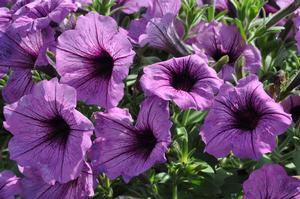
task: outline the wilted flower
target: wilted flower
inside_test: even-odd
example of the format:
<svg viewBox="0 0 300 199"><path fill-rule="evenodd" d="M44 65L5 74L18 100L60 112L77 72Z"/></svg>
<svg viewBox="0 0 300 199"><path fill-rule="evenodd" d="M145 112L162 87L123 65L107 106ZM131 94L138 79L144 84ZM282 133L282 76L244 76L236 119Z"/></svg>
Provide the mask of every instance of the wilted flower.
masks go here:
<svg viewBox="0 0 300 199"><path fill-rule="evenodd" d="M0 31L2 31L2 32L6 30L6 29L10 24L12 20L12 15L9 10L9 9L4 7L0 7Z"/></svg>
<svg viewBox="0 0 300 199"><path fill-rule="evenodd" d="M263 85L254 74L243 79L241 79L236 87L225 83L221 88L208 115L205 120L200 133L206 145L205 150L216 157L224 157L232 150L235 155L241 158L259 159L264 154L270 152L274 149L276 144L275 140L275 136L284 133L284 132L292 122L290 115L284 112L280 104L277 103L267 95L263 88Z"/></svg>
<svg viewBox="0 0 300 199"><path fill-rule="evenodd" d="M123 109L114 108L105 113L96 113L96 134L97 138L92 148L92 154L93 164L106 174L109 178L113 179L121 175L125 181L129 181L131 178L140 174L147 170L157 163L166 162L165 153L171 141L170 129L172 125L169 119L168 103L156 97L147 98L142 104L135 127L132 124L132 119L128 111Z"/></svg>
<svg viewBox="0 0 300 199"><path fill-rule="evenodd" d="M243 183L244 199L300 199L300 181L299 179L288 176L283 167L275 164L267 164L261 168L251 173L249 178Z"/></svg>
<svg viewBox="0 0 300 199"><path fill-rule="evenodd" d="M0 7L9 7L13 4L14 4L16 0L0 0Z"/></svg>
<svg viewBox="0 0 300 199"><path fill-rule="evenodd" d="M49 25L53 26L57 26L61 22L62 22L67 15L72 12L76 11L77 7L75 3L71 0L36 0L26 4L14 13L18 17L13 24L13 27L17 29L18 31L22 30L29 31L35 31L39 29L47 28Z"/></svg>
<svg viewBox="0 0 300 199"><path fill-rule="evenodd" d="M180 108L185 109L191 108L200 110L209 108L211 106L214 95L222 84L222 81L217 76L216 72L208 66L205 60L195 54L180 58L174 58L170 60L153 64L144 68L144 73L141 78L140 84L147 95L155 95L165 100L173 100Z"/></svg>
<svg viewBox="0 0 300 199"><path fill-rule="evenodd" d="M284 111L290 114L291 114L292 118L294 123L296 123L300 117L300 96L296 95L292 95L288 97L288 98L281 102L281 104L283 107Z"/></svg>
<svg viewBox="0 0 300 199"><path fill-rule="evenodd" d="M279 7L281 9L288 7L288 6L295 1L291 0L275 0L275 2Z"/></svg>
<svg viewBox="0 0 300 199"><path fill-rule="evenodd" d="M78 99L90 104L95 104L106 108L110 108L116 106L123 96L124 92L124 85L123 81L128 74L130 65L132 64L134 55L131 44L127 38L127 36L117 30L117 24L113 18L90 12L85 16L81 16L78 18L75 30L69 30L65 32L59 37L56 57L57 61L57 67L58 71L61 76L61 81L70 85L77 89Z"/></svg>
<svg viewBox="0 0 300 199"><path fill-rule="evenodd" d="M227 0L215 0L215 8L218 12L219 11L227 10L229 6L228 7L229 1ZM203 6L205 2L205 0L197 0L197 4L200 6Z"/></svg>
<svg viewBox="0 0 300 199"><path fill-rule="evenodd" d="M46 57L46 51L48 47L50 48L54 43L54 37L51 29L39 30L33 33L29 33L22 36L13 29L10 29L5 32L0 32L0 65L1 71L7 71L9 67L14 71L2 92L3 97L6 102L11 103L15 102L19 99L24 95L30 93L31 90L34 84L31 71L34 70L41 70L49 73L50 74L56 74L54 69L50 66L48 61Z"/></svg>
<svg viewBox="0 0 300 199"><path fill-rule="evenodd" d="M87 199L94 195L94 189L96 184L95 180L95 176L93 176L92 170L88 163L84 163L83 168L79 176L75 179L70 181L63 184L57 182L52 185L44 182L42 178L31 168L22 168L25 176L21 181L23 190L23 195L24 199L37 199L44 198L51 199L49 198L62 199Z"/></svg>
<svg viewBox="0 0 300 199"><path fill-rule="evenodd" d="M93 3L93 0L75 0L75 2L78 7L82 7L90 5Z"/></svg>
<svg viewBox="0 0 300 199"><path fill-rule="evenodd" d="M194 45L196 48L204 50L206 55L211 59L216 62L222 57L228 55L229 59L228 63L223 66L219 74L219 76L225 80L231 80L234 72L234 65L240 56L245 56L245 68L246 72L255 73L258 71L261 66L261 56L259 50L255 47L251 45L246 44L239 31L236 26L229 26L215 21L210 23L205 24L202 30L198 34L195 41Z"/></svg>
<svg viewBox="0 0 300 199"><path fill-rule="evenodd" d="M147 44L152 47L164 50L176 56L182 56L187 55L190 53L189 52L182 41L181 41L179 36L178 35L174 24L176 19L176 16L168 13L161 18L152 18L147 24L145 33L139 36L139 43L141 47L145 46Z"/></svg>
<svg viewBox="0 0 300 199"><path fill-rule="evenodd" d="M0 198L7 199L15 199L15 196L20 195L21 191L20 180L19 178L15 176L15 174L10 171L6 170L0 173Z"/></svg>
<svg viewBox="0 0 300 199"><path fill-rule="evenodd" d="M146 28L148 23L152 23L149 21L154 18L162 18L164 16L169 13L175 16L177 15L181 7L181 1L179 0L162 0L164 1L158 0L151 0L150 2L150 6L148 6L146 13L139 19L131 21L128 31L130 33L128 34L131 39L137 43L138 43L140 35L146 33Z"/></svg>
<svg viewBox="0 0 300 199"><path fill-rule="evenodd" d="M37 84L29 95L23 96L18 102L4 106L4 112L5 120L4 124L5 128L13 134L9 144L10 158L17 161L20 166L30 166L36 169L47 183L57 181L61 183L65 183L78 177L84 164L84 159L86 152L92 144L90 138L93 131L93 124L83 115L75 109L76 103L76 93L75 89L67 85L59 84L56 78L49 81L45 80Z"/></svg>
<svg viewBox="0 0 300 199"><path fill-rule="evenodd" d="M35 0L17 0L12 6L10 10L12 12L10 13L14 13L24 6L34 1ZM25 7L24 8L25 10Z"/></svg>
<svg viewBox="0 0 300 199"><path fill-rule="evenodd" d="M118 6L123 6L124 8L123 7L122 11L127 14L131 14L137 12L142 8L145 7L145 8L149 6L151 1L152 0L117 0Z"/></svg>

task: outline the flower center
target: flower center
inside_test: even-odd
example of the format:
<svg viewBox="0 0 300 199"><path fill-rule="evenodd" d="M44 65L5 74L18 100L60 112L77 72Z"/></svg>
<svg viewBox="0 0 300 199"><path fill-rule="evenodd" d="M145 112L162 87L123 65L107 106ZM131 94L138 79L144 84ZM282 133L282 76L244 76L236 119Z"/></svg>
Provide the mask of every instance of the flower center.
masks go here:
<svg viewBox="0 0 300 199"><path fill-rule="evenodd" d="M296 106L294 107L290 110L290 114L292 115L293 122L296 123L300 117L300 106Z"/></svg>
<svg viewBox="0 0 300 199"><path fill-rule="evenodd" d="M151 153L157 143L157 139L156 138L153 134L152 130L150 129L144 130L146 131L136 133L136 147L139 152L146 158L148 158L148 157Z"/></svg>
<svg viewBox="0 0 300 199"><path fill-rule="evenodd" d="M260 115L254 109L250 108L250 109L243 111L239 111L235 113L235 127L242 130L254 130L257 126L258 123L260 119Z"/></svg>
<svg viewBox="0 0 300 199"><path fill-rule="evenodd" d="M71 130L69 124L60 116L56 116L53 118L46 122L49 126L51 130L51 134L49 135L51 140L60 142L62 144L66 144Z"/></svg>
<svg viewBox="0 0 300 199"><path fill-rule="evenodd" d="M188 92L193 88L197 80L193 77L187 69L185 69L185 70L179 73L173 73L172 76L171 83L172 87L176 89L177 90L182 90Z"/></svg>
<svg viewBox="0 0 300 199"><path fill-rule="evenodd" d="M241 44L237 44L233 43L230 49L226 50L225 50L218 48L213 52L212 57L215 61L216 62L218 62L223 56L227 55L229 58L229 59L228 63L231 64L235 63L236 61L239 57L244 49L243 45ZM236 46L237 45L239 46Z"/></svg>
<svg viewBox="0 0 300 199"><path fill-rule="evenodd" d="M227 55L229 58L228 64L229 63L234 63L236 61L236 57L235 59L234 57L231 53L223 52L222 50L218 49L216 51L212 56L212 57L217 63L222 57Z"/></svg>
<svg viewBox="0 0 300 199"><path fill-rule="evenodd" d="M96 57L93 61L93 62L95 66L95 71L94 71L96 76L104 78L110 78L113 70L114 62L113 58L111 56L108 52L104 51L99 55L101 56Z"/></svg>

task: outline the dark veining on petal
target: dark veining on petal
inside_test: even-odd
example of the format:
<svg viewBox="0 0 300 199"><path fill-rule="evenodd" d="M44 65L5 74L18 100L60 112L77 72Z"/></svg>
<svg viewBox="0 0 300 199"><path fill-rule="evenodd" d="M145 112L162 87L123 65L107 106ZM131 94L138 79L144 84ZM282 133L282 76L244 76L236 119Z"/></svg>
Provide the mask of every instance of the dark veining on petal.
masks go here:
<svg viewBox="0 0 300 199"><path fill-rule="evenodd" d="M192 66L191 65L190 58L187 62L179 63L180 64L184 65L182 66L178 66L179 70L174 69L174 70L171 71L171 76L170 83L174 89L175 88L177 90L182 90L188 92L192 90L197 81L197 78L192 74L191 69Z"/></svg>
<svg viewBox="0 0 300 199"><path fill-rule="evenodd" d="M173 74L172 77L171 84L175 89L180 90L181 90L189 92L193 87L196 82L196 78L195 80L189 73L189 71L185 70L177 74Z"/></svg>
<svg viewBox="0 0 300 199"><path fill-rule="evenodd" d="M54 117L46 122L51 130L51 133L50 133L48 138L49 140L57 142L62 145L65 146L68 140L71 130L70 125L60 116L58 115Z"/></svg>
<svg viewBox="0 0 300 199"><path fill-rule="evenodd" d="M140 154L143 154L143 156L146 160L147 159L156 145L157 144L157 140L153 133L151 129L147 129L141 132L137 132L136 135L136 140L135 147L134 145L135 150L139 151Z"/></svg>
<svg viewBox="0 0 300 199"><path fill-rule="evenodd" d="M110 78L113 70L114 64L114 60L112 56L107 52L106 51L102 51L100 55L97 57L93 59L93 63L95 67L94 75L98 77L106 78Z"/></svg>
<svg viewBox="0 0 300 199"><path fill-rule="evenodd" d="M212 56L212 57L216 62L219 61L222 57L227 55L229 58L228 64L229 63L233 63L237 60L241 53L233 52L231 51L227 52L223 51L220 49L216 49L216 50Z"/></svg>
<svg viewBox="0 0 300 199"><path fill-rule="evenodd" d="M226 50L221 48L224 48L220 46L216 44L215 43L216 48L214 53L213 51L212 57L216 62L220 60L223 56L227 55L229 58L229 62L227 63L232 64L236 62L236 61L242 53L243 52L245 48L244 43L240 43L239 40L239 34L237 31L235 34L235 39L233 40L231 45L230 48L226 49Z"/></svg>
<svg viewBox="0 0 300 199"><path fill-rule="evenodd" d="M255 109L251 108L250 109L242 110L234 113L235 120L234 123L235 128L237 128L243 130L254 130L257 126L258 123L260 119L260 115Z"/></svg>

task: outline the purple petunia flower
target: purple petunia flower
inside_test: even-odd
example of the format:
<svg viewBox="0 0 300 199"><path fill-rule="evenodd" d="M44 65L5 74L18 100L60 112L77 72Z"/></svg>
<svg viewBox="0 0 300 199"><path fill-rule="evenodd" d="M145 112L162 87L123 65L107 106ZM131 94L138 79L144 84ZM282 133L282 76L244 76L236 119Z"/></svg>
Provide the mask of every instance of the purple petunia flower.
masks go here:
<svg viewBox="0 0 300 199"><path fill-rule="evenodd" d="M6 7L8 2L8 0L0 0L0 7Z"/></svg>
<svg viewBox="0 0 300 199"><path fill-rule="evenodd" d="M84 7L92 4L93 1L91 0L75 0L77 7Z"/></svg>
<svg viewBox="0 0 300 199"><path fill-rule="evenodd" d="M298 53L299 55L300 51L300 8L298 9L294 12L294 14L293 23L295 27L296 31L294 36L297 43ZM290 35L292 34L288 35L288 36L292 36Z"/></svg>
<svg viewBox="0 0 300 199"><path fill-rule="evenodd" d="M173 125L169 119L168 103L156 97L147 98L142 104L135 127L132 124L132 119L128 111L123 109L114 108L105 113L95 113L96 123L96 134L97 138L92 148L91 156L93 160L93 164L106 174L109 178L113 179L121 175L127 183L131 178L140 174L147 170L157 163L166 162L165 153L171 141L170 127Z"/></svg>
<svg viewBox="0 0 300 199"><path fill-rule="evenodd" d="M152 0L141 0L143 1L139 0L117 0L117 2L119 6L123 6L124 8L123 7L122 11L127 14L132 14L139 11L141 8L145 7L145 8L149 6L151 1Z"/></svg>
<svg viewBox="0 0 300 199"><path fill-rule="evenodd" d="M90 12L85 16L81 16L78 18L75 30L70 30L63 33L58 39L59 43L57 51L57 67L58 71L61 76L61 81L70 85L77 89L78 99L84 101L89 104L95 104L105 108L115 107L123 97L124 91L124 85L123 81L128 74L129 68L133 61L134 52L130 43L127 39L127 36L117 30L117 25L114 19L110 17L100 15L96 13Z"/></svg>
<svg viewBox="0 0 300 199"><path fill-rule="evenodd" d="M0 0L0 7L9 7L16 2L14 1L16 0Z"/></svg>
<svg viewBox="0 0 300 199"><path fill-rule="evenodd" d="M221 88L208 115L205 120L200 133L206 145L205 150L216 157L224 157L232 150L235 155L241 158L259 159L264 154L272 151L275 147L275 136L284 133L284 132L292 122L290 115L284 112L280 104L276 103L264 90L262 84L254 74L245 78L241 79L236 87L225 83Z"/></svg>
<svg viewBox="0 0 300 199"><path fill-rule="evenodd" d="M0 7L0 31L2 31L2 32L6 30L9 25L11 24L12 18L12 14L11 14L9 9L4 7Z"/></svg>
<svg viewBox="0 0 300 199"><path fill-rule="evenodd" d="M31 168L22 168L25 176L21 181L23 189L23 195L24 199L36 199L45 198L73 199L87 199L94 195L94 190L96 183L95 178L93 175L92 170L88 164L84 163L83 169L78 177L75 179L63 184L57 182L53 185L45 183L41 177Z"/></svg>
<svg viewBox="0 0 300 199"><path fill-rule="evenodd" d="M153 18L148 22L145 33L141 34L139 37L139 43L141 47L146 46L146 44L149 44L149 46L163 50L164 50L174 55L179 57L180 56L188 55L190 53L189 52L182 41L181 41L179 36L178 35L175 25L176 21L176 16L172 14L168 13L161 18Z"/></svg>
<svg viewBox="0 0 300 199"><path fill-rule="evenodd" d="M59 84L57 79L55 78L50 81L45 80L37 84L29 95L23 96L18 102L4 107L4 112L5 120L4 124L5 128L13 134L13 136L9 143L10 158L17 161L20 166L30 166L36 168L45 181L53 183L56 181L63 183L76 179L80 173L84 164L84 158L87 151L90 147L92 143L90 137L93 131L93 124L83 115L75 109L76 103L76 93L75 89L67 85Z"/></svg>
<svg viewBox="0 0 300 199"><path fill-rule="evenodd" d="M192 55L180 58L174 58L170 60L144 67L144 73L141 78L140 82L143 89L147 95L155 95L165 100L173 100L180 108L185 109L191 108L200 110L209 108L211 106L214 95L222 84L222 81L218 77L215 71L207 65L206 60L196 55Z"/></svg>
<svg viewBox="0 0 300 199"><path fill-rule="evenodd" d="M292 0L275 0L275 3L280 7L278 8L283 9L287 7L292 3L295 1Z"/></svg>
<svg viewBox="0 0 300 199"><path fill-rule="evenodd" d="M291 114L292 118L294 123L296 123L300 117L300 96L296 95L292 95L288 97L288 98L281 102L281 104L283 107L284 111L290 114Z"/></svg>
<svg viewBox="0 0 300 199"><path fill-rule="evenodd" d="M229 62L223 66L219 74L219 76L225 80L231 80L234 72L234 65L237 60L240 56L244 56L246 61L245 66L245 70L251 73L257 73L261 65L261 56L259 50L255 47L251 45L246 44L241 35L238 29L234 26L228 26L224 24L215 21L210 23L205 24L202 30L198 34L194 46L199 49L203 49L206 55L211 59L216 62L223 56L228 55L229 59Z"/></svg>
<svg viewBox="0 0 300 199"><path fill-rule="evenodd" d="M131 39L135 42L138 43L140 35L146 33L146 28L149 21L154 18L161 18L167 14L172 14L173 16L177 15L181 7L181 1L179 0L151 0L146 12L140 19L131 21L129 25L128 34ZM155 19L156 21L159 19Z"/></svg>
<svg viewBox="0 0 300 199"><path fill-rule="evenodd" d="M15 4L12 6L11 11L13 13L17 15L14 17L18 17L20 15L15 13L18 11L18 13L22 13L21 10L18 9L22 9L21 8L24 7L23 9L26 9L25 5L26 5L36 0L17 0Z"/></svg>
<svg viewBox="0 0 300 199"><path fill-rule="evenodd" d="M43 71L51 75L55 76L56 72L49 63L46 57L46 50L52 46L55 42L53 34L50 29L39 30L33 33L29 33L23 36L19 34L12 29L10 29L5 32L0 32L0 69L4 71L10 68L14 71L2 93L4 100L9 103L13 103L19 99L24 95L30 93L31 90L34 84L31 71L34 70L38 70Z"/></svg>
<svg viewBox="0 0 300 199"><path fill-rule="evenodd" d="M229 6L227 5L229 4L228 0L215 0L215 8L218 12L220 11L227 10ZM205 1L206 0L197 0L197 4L200 6L203 6Z"/></svg>
<svg viewBox="0 0 300 199"><path fill-rule="evenodd" d="M7 199L15 199L15 196L20 195L21 191L20 180L19 178L15 176L15 174L10 171L6 170L0 173L0 198Z"/></svg>
<svg viewBox="0 0 300 199"><path fill-rule="evenodd" d="M17 29L17 30L34 31L48 27L49 25L53 26L57 26L69 13L76 11L77 7L75 3L71 0L36 0L25 5L16 11L15 15L18 17L13 24L13 27Z"/></svg>
<svg viewBox="0 0 300 199"><path fill-rule="evenodd" d="M267 164L261 168L251 173L249 178L243 183L244 199L300 199L300 181L299 179L288 176L283 167L275 164Z"/></svg>

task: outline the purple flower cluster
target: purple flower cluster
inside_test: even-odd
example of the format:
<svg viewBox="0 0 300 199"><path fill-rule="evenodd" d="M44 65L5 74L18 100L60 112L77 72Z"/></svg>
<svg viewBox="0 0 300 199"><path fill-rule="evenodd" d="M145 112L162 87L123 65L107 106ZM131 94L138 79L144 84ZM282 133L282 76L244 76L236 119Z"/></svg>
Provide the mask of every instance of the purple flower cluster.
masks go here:
<svg viewBox="0 0 300 199"><path fill-rule="evenodd" d="M131 14L143 7L147 9L140 19L132 20L127 31L119 26L114 18L93 12L77 17L73 15L79 5L90 3L83 1L79 3L71 0L19 0L9 9L0 7L0 77L10 74L9 80L1 92L6 104L4 110L4 127L13 135L8 144L10 159L17 161L22 178L17 177L9 171L0 172L0 198L12 198L16 195L26 198L87 198L94 195L94 190L97 185L96 176L101 172L105 173L111 180L121 176L127 182L132 178L141 174L158 163L166 162L166 154L171 143L171 122L169 108L170 102L182 110L191 109L209 112L199 132L206 146L205 151L217 158L224 157L231 153L240 158L259 160L262 155L273 151L276 146L275 138L286 131L293 120L296 124L299 117L300 96L292 96L281 104L274 101L265 91L262 84L256 75L261 66L261 56L259 50L253 45L246 42L236 26L214 21L209 23L199 22L196 37L183 41L182 24L176 18L181 7L181 0L150 0L146 1L128 0L118 0L116 6L123 8L124 13ZM300 184L298 179L287 176L283 168L275 165L267 165L252 173L244 185L245 198L295 198L300 198ZM166 51L175 57L145 66L141 72L138 82L145 98L141 105L135 123L128 109L118 107L124 96L125 80L134 61L133 45L141 47L148 45L152 48ZM88 105L95 105L105 110L94 113L92 120L76 109L78 100ZM239 80L235 86L232 82L239 58L244 58L247 76ZM227 10L229 1L216 1L217 10ZM213 66L218 63L226 55L229 60L217 72ZM36 76L41 74L49 79L36 83ZM194 48L186 48L188 43ZM203 1L197 1L200 6Z"/></svg>

